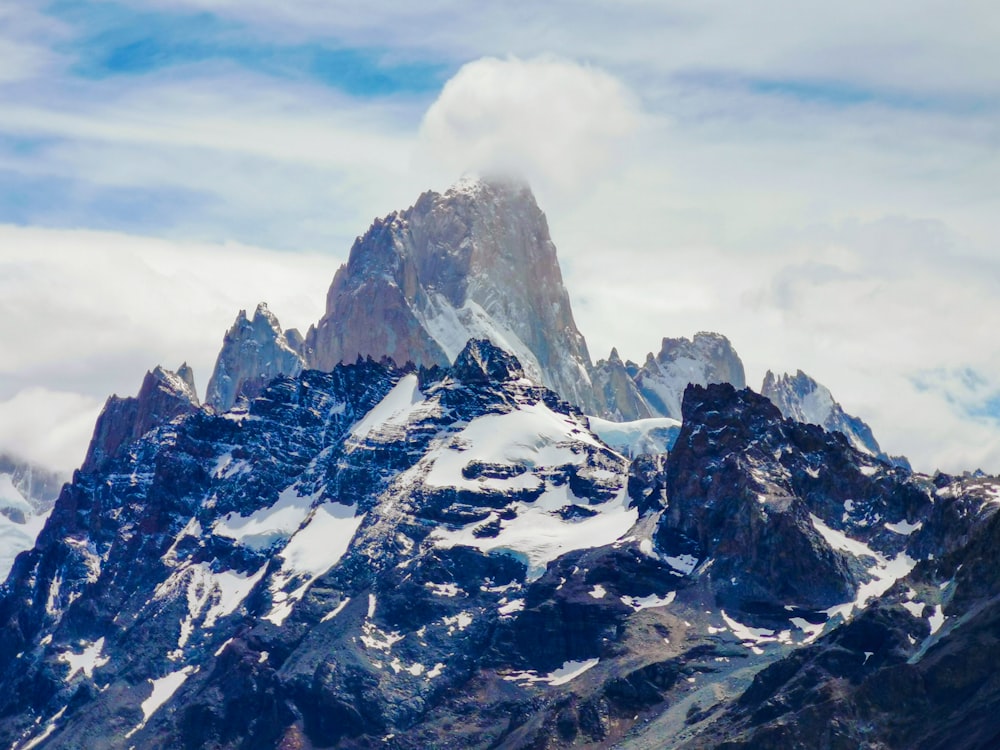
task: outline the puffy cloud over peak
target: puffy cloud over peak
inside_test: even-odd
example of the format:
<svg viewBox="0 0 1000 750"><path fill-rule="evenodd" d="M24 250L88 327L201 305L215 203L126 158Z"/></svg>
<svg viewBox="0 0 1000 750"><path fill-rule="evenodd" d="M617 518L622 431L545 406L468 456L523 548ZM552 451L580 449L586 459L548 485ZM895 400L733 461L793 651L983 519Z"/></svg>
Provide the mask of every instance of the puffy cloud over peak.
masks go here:
<svg viewBox="0 0 1000 750"><path fill-rule="evenodd" d="M603 69L549 56L530 59L485 57L466 64L447 82L436 101L427 110L421 126L417 160L455 175L467 172L521 175L542 190L568 191L608 168L627 139L639 129L643 120L638 100L626 85Z"/></svg>

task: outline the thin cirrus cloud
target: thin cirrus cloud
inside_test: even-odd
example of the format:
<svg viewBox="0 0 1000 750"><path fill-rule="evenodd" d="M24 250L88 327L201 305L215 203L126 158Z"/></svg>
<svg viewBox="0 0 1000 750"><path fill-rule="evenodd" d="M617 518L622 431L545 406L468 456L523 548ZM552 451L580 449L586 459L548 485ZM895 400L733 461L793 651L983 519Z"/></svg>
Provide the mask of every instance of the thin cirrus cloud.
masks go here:
<svg viewBox="0 0 1000 750"><path fill-rule="evenodd" d="M999 232L996 15L982 4L880 1L853 13L830 3L712 2L686 8L654 2L508 3L469 7L445 0L407 6L386 2L176 0L22 3L0 9L0 50L13 50L0 76L0 222L5 272L22 274L8 305L3 344L17 353L0 373L0 401L47 409L39 391L80 395L92 410L108 391L133 392L146 368L192 360L203 388L219 338L237 310L266 298L283 322L303 326L318 318L326 285L354 239L374 217L408 205L428 186L443 188L467 169L519 172L528 176L549 218L578 322L597 356L613 347L638 360L666 337L712 328L731 336L755 385L766 369L805 370L830 387L848 410L869 420L887 451L908 453L920 469L1000 468L1000 418L995 409L1000 367L988 321L1000 318L996 238ZM41 439L31 446L40 461L58 462ZM96 295L74 294L65 273ZM144 289L139 301L121 289Z"/></svg>

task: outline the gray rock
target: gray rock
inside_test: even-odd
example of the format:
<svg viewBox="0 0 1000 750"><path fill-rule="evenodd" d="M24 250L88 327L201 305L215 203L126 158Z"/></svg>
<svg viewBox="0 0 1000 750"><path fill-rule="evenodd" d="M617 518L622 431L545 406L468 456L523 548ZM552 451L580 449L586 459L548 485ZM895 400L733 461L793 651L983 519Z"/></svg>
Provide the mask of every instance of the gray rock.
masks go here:
<svg viewBox="0 0 1000 750"><path fill-rule="evenodd" d="M699 332L690 340L686 338L663 338L659 355L648 354L644 364L635 375L634 380L641 394L657 415L680 419L682 398L686 387L690 384L705 386L716 383L729 383L737 389L746 388L745 375L743 364L729 340L721 334L708 332Z"/></svg>
<svg viewBox="0 0 1000 750"><path fill-rule="evenodd" d="M590 375L591 363L584 338L576 327L545 217L526 184L496 180L462 181L444 193L425 192L413 207L378 220L353 245L347 264L338 270L328 294L326 314L307 334L308 366L328 371L341 362L353 362L358 356L391 357L395 362L447 366L471 338L485 338L515 355L530 377L591 412L596 406Z"/></svg>
<svg viewBox="0 0 1000 750"><path fill-rule="evenodd" d="M862 420L846 413L828 389L800 370L793 376L786 373L778 377L768 369L760 393L777 406L785 418L821 426L828 431L839 432L848 438L853 447L871 455L885 457L869 426Z"/></svg>
<svg viewBox="0 0 1000 750"><path fill-rule="evenodd" d="M252 319L248 319L244 310L240 311L233 325L226 334L206 394L206 403L219 412L229 411L241 395L250 400L260 394L268 383L280 375L294 377L302 371L304 364L302 335L294 328L284 333L277 319L263 302L258 305Z"/></svg>

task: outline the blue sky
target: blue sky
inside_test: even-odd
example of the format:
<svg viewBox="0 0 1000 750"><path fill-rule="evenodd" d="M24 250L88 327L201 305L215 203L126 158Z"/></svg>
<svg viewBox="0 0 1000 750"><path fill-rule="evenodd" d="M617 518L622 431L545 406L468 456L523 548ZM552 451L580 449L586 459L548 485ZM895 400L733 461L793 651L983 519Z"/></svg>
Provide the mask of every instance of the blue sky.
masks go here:
<svg viewBox="0 0 1000 750"><path fill-rule="evenodd" d="M773 0L699 3L599 0L470 4L444 0L405 5L379 0L360 5L332 0L100 0L49 3L26 0L0 9L0 320L0 343L9 354L0 365L0 450L20 438L39 460L71 466L107 392L132 393L146 368L190 359L203 386L223 332L239 309L266 299L284 323L304 328L321 315L325 288L353 241L375 217L409 205L427 188L443 189L467 170L501 169L525 175L549 218L578 322L596 359L614 347L639 360L664 337L717 329L732 338L755 384L766 370L805 370L829 387L849 411L868 419L887 451L909 454L921 468L1000 467L1000 349L992 322L1000 319L1000 52L1000 16L984 3L886 0L843 4Z"/></svg>

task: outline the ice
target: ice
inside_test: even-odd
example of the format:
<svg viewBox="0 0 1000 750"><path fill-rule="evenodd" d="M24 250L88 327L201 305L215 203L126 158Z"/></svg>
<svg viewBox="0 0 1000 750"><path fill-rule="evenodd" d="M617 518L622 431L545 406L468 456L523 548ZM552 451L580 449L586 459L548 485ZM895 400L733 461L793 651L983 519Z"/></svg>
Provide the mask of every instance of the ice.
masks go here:
<svg viewBox="0 0 1000 750"><path fill-rule="evenodd" d="M688 575L694 570L698 563L698 558L691 555L681 555L677 556L668 556L663 559L670 567L683 575Z"/></svg>
<svg viewBox="0 0 1000 750"><path fill-rule="evenodd" d="M590 596L596 599L601 599L605 597L607 593L606 589L601 585L596 585L588 592Z"/></svg>
<svg viewBox="0 0 1000 750"><path fill-rule="evenodd" d="M599 660L598 657L583 661L567 661L558 669L548 675L548 680L550 685L555 686L565 684L579 676L598 664Z"/></svg>
<svg viewBox="0 0 1000 750"><path fill-rule="evenodd" d="M342 601L332 610L325 615L321 620L321 622L326 622L334 618L341 613L350 601L352 599L348 597Z"/></svg>
<svg viewBox="0 0 1000 750"><path fill-rule="evenodd" d="M863 543L848 537L844 534L828 527L817 516L811 515L813 525L833 548L864 558L871 558L875 564L867 569L872 580L859 586L855 600L827 609L826 613L831 617L838 615L848 619L855 609L859 610L864 608L870 600L883 594L899 579L909 574L917 563L904 552L889 560Z"/></svg>
<svg viewBox="0 0 1000 750"><path fill-rule="evenodd" d="M542 382L541 368L536 356L509 327L503 325L497 316L491 315L473 300L467 299L461 308L456 308L440 293L432 292L428 295L426 307L414 307L414 313L426 331L439 345L449 361L454 361L470 339L487 339L500 348L515 355L526 373L535 382Z"/></svg>
<svg viewBox="0 0 1000 750"><path fill-rule="evenodd" d="M197 667L187 666L164 677L149 681L152 686L151 695L140 704L144 717L143 724L179 690L189 676L197 671Z"/></svg>
<svg viewBox="0 0 1000 750"><path fill-rule="evenodd" d="M431 534L437 546L447 548L461 545L473 547L485 552L495 550L507 552L528 564L528 580L535 580L541 576L549 562L570 551L598 547L612 543L629 531L638 518L638 511L627 507L628 498L623 490L616 499L592 508L600 511L596 516L567 522L544 509L544 495L539 504L516 503L517 515L513 519L502 522L500 532L494 537L478 537L474 535L475 523L455 531L440 527ZM555 489L565 493L565 486Z"/></svg>
<svg viewBox="0 0 1000 750"><path fill-rule="evenodd" d="M234 539L242 545L255 551L262 551L272 546L275 542L290 538L299 528L307 516L313 503L323 492L322 488L311 494L303 496L298 493L297 485L292 485L281 492L276 502L269 507L260 509L245 517L236 513L229 513L215 524L212 530L214 535Z"/></svg>
<svg viewBox="0 0 1000 750"><path fill-rule="evenodd" d="M436 596L449 597L455 597L463 593L463 590L453 583L441 584L428 582L423 585L427 588L430 589L432 594Z"/></svg>
<svg viewBox="0 0 1000 750"><path fill-rule="evenodd" d="M438 662L433 668L426 673L425 678L428 679L432 679L438 677L442 672L445 666L445 664Z"/></svg>
<svg viewBox="0 0 1000 750"><path fill-rule="evenodd" d="M59 655L59 659L65 662L70 666L70 670L65 679L67 681L71 680L77 672L82 671L88 678L92 678L94 670L103 666L108 663L109 657L101 657L105 641L103 636L96 641L86 646L80 654L75 654L69 651L65 651Z"/></svg>
<svg viewBox="0 0 1000 750"><path fill-rule="evenodd" d="M25 524L16 523L0 513L0 582L6 578L18 554L33 547L38 534L43 526L48 514L44 516L29 516Z"/></svg>
<svg viewBox="0 0 1000 750"><path fill-rule="evenodd" d="M190 674L194 673L196 668L189 666L158 679L150 681L152 689L150 696L140 704L144 715L144 721L148 721L151 716L165 703L169 700L184 683Z"/></svg>
<svg viewBox="0 0 1000 750"><path fill-rule="evenodd" d="M412 407L423 400L423 396L420 391L417 376L413 374L408 374L402 378L384 398L359 422L351 429L351 436L356 440L363 440L373 431L387 424L405 424L406 416Z"/></svg>
<svg viewBox="0 0 1000 750"><path fill-rule="evenodd" d="M508 413L486 415L473 420L445 446L438 447L429 457L431 465L423 481L431 487L454 487L471 491L533 489L543 487L545 468L586 464L589 450L602 446L575 418L554 412L543 403L532 403ZM439 547L470 546L485 552L502 551L526 562L530 581L538 578L549 562L568 551L610 544L627 532L638 518L637 510L628 508L628 497L622 488L614 499L599 505L584 504L599 513L591 517L565 520L555 512L579 501L566 483L558 485L546 483L543 493L533 502L519 501L510 505L515 517L501 521L499 533L491 537L478 537L475 532L482 523L474 523L458 529L440 526L430 536ZM464 478L462 470L473 461L525 468L522 473L507 478L489 477Z"/></svg>
<svg viewBox="0 0 1000 750"><path fill-rule="evenodd" d="M578 443L599 448L599 443L578 423L566 416L552 411L543 403L525 404L510 413L485 415L472 420L461 432L456 442L463 450L444 448L434 451L431 457L433 464L425 480L428 485L436 487L455 487L474 490L487 489L504 490L537 488L541 481L531 470L509 478L464 478L461 470L473 461L514 466L518 465L531 469L584 463L586 455L573 449Z"/></svg>
<svg viewBox="0 0 1000 750"><path fill-rule="evenodd" d="M880 560L880 556L866 545L850 538L844 533L831 528L815 515L810 514L813 525L832 548L850 553L859 557L870 557Z"/></svg>
<svg viewBox="0 0 1000 750"><path fill-rule="evenodd" d="M498 613L503 616L511 615L517 612L523 611L525 604L525 599L514 599L498 608Z"/></svg>
<svg viewBox="0 0 1000 750"><path fill-rule="evenodd" d="M775 642L778 640L774 630L765 628L754 628L743 624L728 616L725 610L721 610L720 614L733 634L747 646L757 646L764 643Z"/></svg>
<svg viewBox="0 0 1000 750"><path fill-rule="evenodd" d="M918 619L922 617L926 604L920 602L908 601L901 604L913 616Z"/></svg>
<svg viewBox="0 0 1000 750"><path fill-rule="evenodd" d="M676 433L682 423L678 420L666 417L649 418L625 422L614 422L595 417L588 417L589 428L606 444L625 455L634 456L643 453L660 453L668 451L668 436Z"/></svg>
<svg viewBox="0 0 1000 750"><path fill-rule="evenodd" d="M0 510L5 509L17 510L24 514L26 517L34 514L34 510L31 504L27 501L19 490L14 486L12 475L5 473L0 473Z"/></svg>
<svg viewBox="0 0 1000 750"><path fill-rule="evenodd" d="M196 622L203 613L202 628L212 628L219 619L233 613L261 578L266 570L266 563L251 575L229 570L213 572L209 563L202 562L181 567L159 586L154 593L154 599L162 599L174 593L183 587L188 605L188 615L181 623L181 630L177 645L179 649L183 649L194 631Z"/></svg>
<svg viewBox="0 0 1000 750"><path fill-rule="evenodd" d="M53 733L56 727L57 722L61 719L68 707L62 707L52 718L48 723L44 731L24 745L19 747L18 750L31 750L37 747Z"/></svg>
<svg viewBox="0 0 1000 750"><path fill-rule="evenodd" d="M930 631L931 635L936 634L943 624L946 618L944 615L942 606L940 604L935 605L933 613L927 618L930 626Z"/></svg>
<svg viewBox="0 0 1000 750"><path fill-rule="evenodd" d="M441 620L448 628L449 634L453 634L456 630L463 631L472 623L473 619L471 613L464 611L452 616L445 617Z"/></svg>

